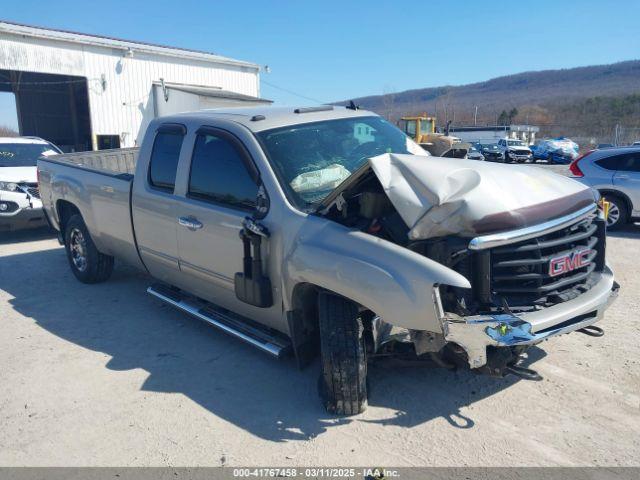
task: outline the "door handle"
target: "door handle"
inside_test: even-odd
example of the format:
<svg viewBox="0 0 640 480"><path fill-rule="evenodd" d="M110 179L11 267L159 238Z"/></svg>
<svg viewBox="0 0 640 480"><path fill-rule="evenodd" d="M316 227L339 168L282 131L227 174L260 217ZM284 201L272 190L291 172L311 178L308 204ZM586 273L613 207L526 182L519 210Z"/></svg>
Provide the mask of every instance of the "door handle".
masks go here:
<svg viewBox="0 0 640 480"><path fill-rule="evenodd" d="M616 177L616 178L621 179L629 179L629 175L623 174L618 174Z"/></svg>
<svg viewBox="0 0 640 480"><path fill-rule="evenodd" d="M186 227L191 230L195 230L203 228L203 224L199 221L193 217L179 217L178 220L179 225Z"/></svg>

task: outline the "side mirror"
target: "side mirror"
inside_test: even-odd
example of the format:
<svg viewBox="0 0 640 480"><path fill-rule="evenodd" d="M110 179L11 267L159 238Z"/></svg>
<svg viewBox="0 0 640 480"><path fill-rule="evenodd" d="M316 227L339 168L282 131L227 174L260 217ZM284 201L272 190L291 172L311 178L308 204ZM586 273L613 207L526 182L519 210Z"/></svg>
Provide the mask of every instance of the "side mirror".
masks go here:
<svg viewBox="0 0 640 480"><path fill-rule="evenodd" d="M242 239L244 255L243 260L243 271L235 273L234 280L234 286L236 297L242 302L262 308L266 308L273 305L272 289L270 279L263 272L261 252L262 240L269 238L269 230L259 222L252 218L246 217L243 222L243 228L240 233L240 238Z"/></svg>

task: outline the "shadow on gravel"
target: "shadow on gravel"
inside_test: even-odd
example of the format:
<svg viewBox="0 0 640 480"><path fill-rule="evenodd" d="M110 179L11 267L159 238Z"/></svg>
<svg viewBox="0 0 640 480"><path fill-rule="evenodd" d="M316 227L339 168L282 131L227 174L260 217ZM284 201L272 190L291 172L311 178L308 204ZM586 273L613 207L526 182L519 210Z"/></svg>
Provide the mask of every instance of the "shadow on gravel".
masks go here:
<svg viewBox="0 0 640 480"><path fill-rule="evenodd" d="M624 226L618 230L612 231L607 231L607 236L617 238L640 238L640 222L631 223Z"/></svg>
<svg viewBox="0 0 640 480"><path fill-rule="evenodd" d="M368 371L371 388L369 405L396 409L395 414L391 417L379 420L363 420L364 422L405 427L409 428L439 417L445 418L452 427L464 429L472 428L475 424L473 419L461 413L461 408L471 406L475 402L511 386L521 380L511 375L504 378L494 378L483 375L479 375L467 370L449 371L431 364L418 365L414 362L404 365L399 361L390 360L373 364ZM542 349L533 346L527 353L527 357L521 365L528 366L547 355Z"/></svg>
<svg viewBox="0 0 640 480"><path fill-rule="evenodd" d="M48 227L41 227L43 228L19 230L8 232L4 231L0 231L0 245L5 244L18 243L41 240L51 238L55 238L56 232Z"/></svg>
<svg viewBox="0 0 640 480"><path fill-rule="evenodd" d="M316 394L319 362L300 372L293 361L275 361L249 346L162 304L145 293L150 278L130 268L118 265L110 281L95 286L78 283L69 270L63 250L59 248L49 250L0 258L0 289L9 293L11 307L25 317L55 335L92 351L103 352L111 357L106 366L114 371L142 369L149 373L141 390L182 394L217 416L261 438L277 442L307 440L320 435L332 426L353 422L372 422L367 416L339 418L326 414ZM371 381L370 405L396 411L388 418L374 421L381 424L412 427L442 416L456 428L472 428L474 419L461 415L460 409L515 383L516 379L494 379L465 372L452 372L428 366L401 367L385 360L370 367ZM545 354L534 347L532 351L534 360ZM82 382L81 377L69 381Z"/></svg>

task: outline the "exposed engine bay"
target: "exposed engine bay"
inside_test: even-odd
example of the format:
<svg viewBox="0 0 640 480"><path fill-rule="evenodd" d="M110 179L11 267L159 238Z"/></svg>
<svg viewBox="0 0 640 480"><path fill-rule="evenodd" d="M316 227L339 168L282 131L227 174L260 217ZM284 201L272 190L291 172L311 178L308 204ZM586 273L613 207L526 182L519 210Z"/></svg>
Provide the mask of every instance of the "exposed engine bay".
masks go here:
<svg viewBox="0 0 640 480"><path fill-rule="evenodd" d="M498 248L476 251L469 248L471 238L483 234L525 227L594 203L593 193L576 182L541 170L524 169L522 177L530 190L532 184L538 184L538 194L523 198L518 196L518 185L500 186L494 170L490 179L477 169L478 162L472 162L472 168L463 160L388 154L372 159L344 182L325 201L320 213L346 226L379 237L416 252L460 273L471 282L472 290L441 285L440 293L444 311L462 316L504 312L523 312L539 310L571 299L589 289L604 266L604 223L593 216L554 233ZM556 274L548 272L550 260L576 249L584 250L584 265L574 270ZM560 197L555 192L559 184L563 185L564 196ZM513 171L509 171L509 179L513 181ZM486 200L475 200L483 196Z"/></svg>

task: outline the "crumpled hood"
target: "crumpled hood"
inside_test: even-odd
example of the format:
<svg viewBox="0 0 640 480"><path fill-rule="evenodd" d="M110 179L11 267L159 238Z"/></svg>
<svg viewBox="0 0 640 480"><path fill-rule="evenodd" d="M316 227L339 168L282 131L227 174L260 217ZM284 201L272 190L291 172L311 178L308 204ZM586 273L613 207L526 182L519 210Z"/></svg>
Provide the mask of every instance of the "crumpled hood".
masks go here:
<svg viewBox="0 0 640 480"><path fill-rule="evenodd" d="M470 237L485 233L516 229L539 223L568 214L595 202L594 192L588 187L571 179L537 167L508 165L438 157L422 157L400 154L383 154L369 160L370 166L381 183L387 196L410 229L409 238L414 240L454 234Z"/></svg>
<svg viewBox="0 0 640 480"><path fill-rule="evenodd" d="M37 166L28 166L26 167L0 167L0 181L18 183L37 183Z"/></svg>

